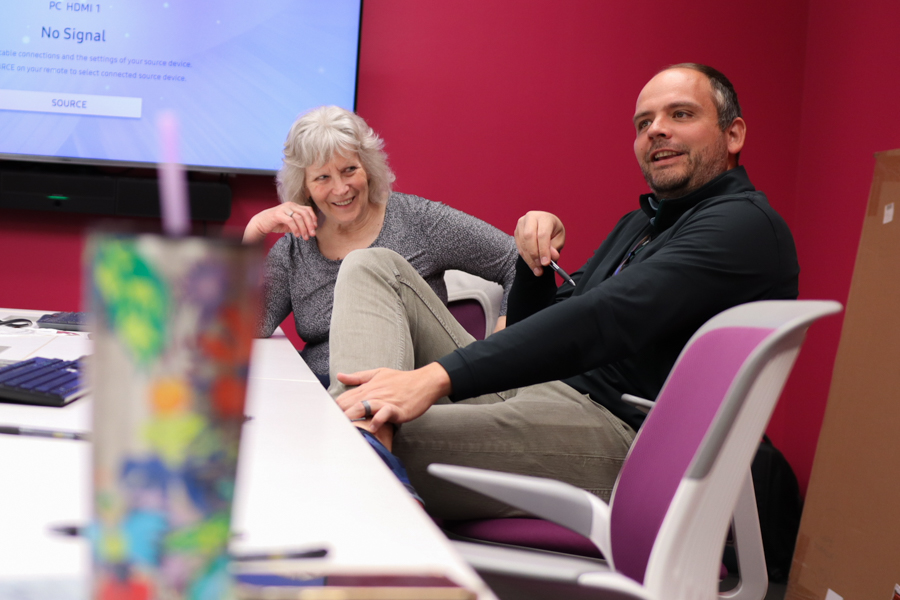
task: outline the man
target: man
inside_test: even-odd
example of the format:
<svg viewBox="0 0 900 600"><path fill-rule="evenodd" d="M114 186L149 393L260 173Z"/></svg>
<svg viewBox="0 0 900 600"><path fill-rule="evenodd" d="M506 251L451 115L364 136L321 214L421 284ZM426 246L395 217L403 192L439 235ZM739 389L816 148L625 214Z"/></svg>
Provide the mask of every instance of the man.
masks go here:
<svg viewBox="0 0 900 600"><path fill-rule="evenodd" d="M407 463L411 479L433 515L449 518L513 516L517 511L426 475L425 469L430 462L445 462L561 479L608 499L615 477L645 414L620 400L623 393L654 399L684 345L701 324L731 306L755 300L796 298L799 267L790 230L737 164L747 131L733 87L720 72L699 64L681 64L662 70L640 91L634 117L636 158L653 193L640 197L640 208L622 218L594 255L573 277L577 285L557 287L549 263L559 258L566 236L562 222L552 214L532 211L520 219L515 235L520 257L509 303L508 328L474 344L401 260L386 254L348 256L338 279L332 333L332 393L349 418L367 417L364 425L390 445L393 428L384 424L401 424L393 438L393 451Z"/></svg>

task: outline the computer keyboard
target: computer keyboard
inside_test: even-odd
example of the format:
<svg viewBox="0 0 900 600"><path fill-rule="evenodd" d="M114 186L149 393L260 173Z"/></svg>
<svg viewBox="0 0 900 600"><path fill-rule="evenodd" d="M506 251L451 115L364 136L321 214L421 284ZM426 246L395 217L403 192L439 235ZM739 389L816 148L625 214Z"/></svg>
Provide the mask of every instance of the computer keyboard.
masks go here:
<svg viewBox="0 0 900 600"><path fill-rule="evenodd" d="M68 361L59 359L37 358L16 362L0 368L0 401L41 405L46 406L62 406L88 393L83 371L84 356L76 360Z"/></svg>
<svg viewBox="0 0 900 600"><path fill-rule="evenodd" d="M36 325L40 328L46 328L70 331L84 331L88 330L88 313L84 312L56 312L58 313L45 314L37 321Z"/></svg>

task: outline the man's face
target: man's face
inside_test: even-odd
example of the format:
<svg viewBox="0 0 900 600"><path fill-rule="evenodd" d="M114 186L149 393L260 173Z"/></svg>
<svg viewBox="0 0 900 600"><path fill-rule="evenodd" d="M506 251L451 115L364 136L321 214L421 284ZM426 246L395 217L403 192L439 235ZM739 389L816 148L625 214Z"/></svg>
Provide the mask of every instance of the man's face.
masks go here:
<svg viewBox="0 0 900 600"><path fill-rule="evenodd" d="M724 132L718 127L718 114L713 99L711 84L705 75L691 69L678 68L661 72L648 82L638 97L634 121L636 132L634 151L647 183L658 198L674 198L683 196L697 189L723 172L737 165L736 156L743 144L745 124L739 118Z"/></svg>

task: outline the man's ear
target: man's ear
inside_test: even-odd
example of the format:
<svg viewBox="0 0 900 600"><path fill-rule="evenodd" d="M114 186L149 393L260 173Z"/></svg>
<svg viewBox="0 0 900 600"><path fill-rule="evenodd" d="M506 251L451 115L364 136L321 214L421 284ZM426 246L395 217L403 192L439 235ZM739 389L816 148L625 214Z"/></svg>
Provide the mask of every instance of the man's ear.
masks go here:
<svg viewBox="0 0 900 600"><path fill-rule="evenodd" d="M736 167L736 158L743 147L746 135L746 122L738 116L725 131L729 160L734 160Z"/></svg>

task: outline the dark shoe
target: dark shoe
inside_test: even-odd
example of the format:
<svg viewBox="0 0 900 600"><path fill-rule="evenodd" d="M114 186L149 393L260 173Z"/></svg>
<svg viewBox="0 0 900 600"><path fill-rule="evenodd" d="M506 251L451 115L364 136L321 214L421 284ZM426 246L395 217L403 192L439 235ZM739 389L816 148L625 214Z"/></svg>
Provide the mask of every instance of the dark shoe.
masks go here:
<svg viewBox="0 0 900 600"><path fill-rule="evenodd" d="M412 496L416 500L423 506L425 503L412 486L405 468L399 458L394 455L370 432L362 428L358 428L360 432L398 479Z"/></svg>

